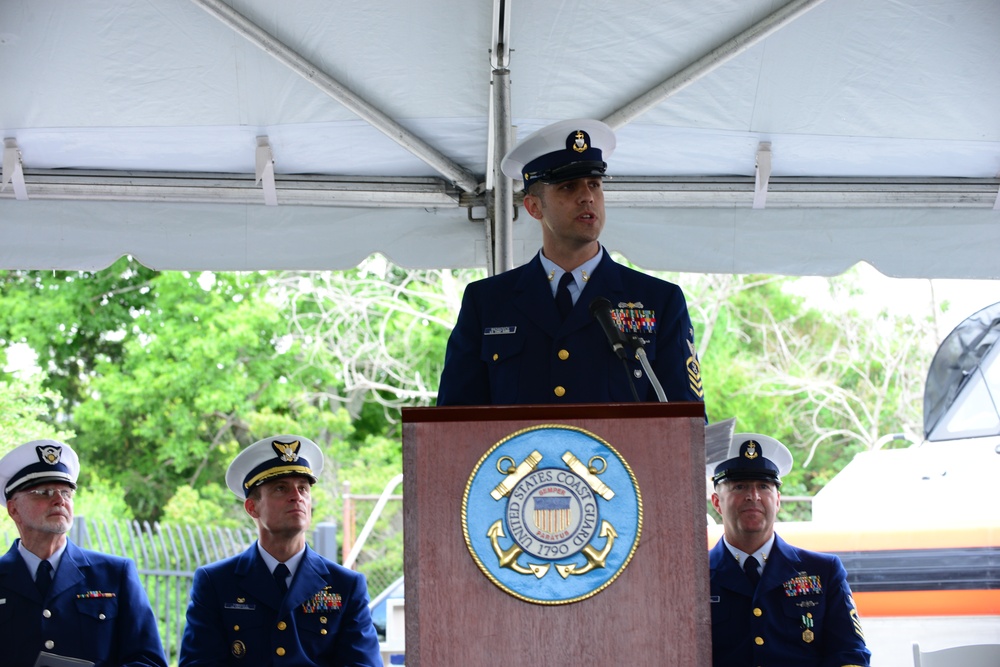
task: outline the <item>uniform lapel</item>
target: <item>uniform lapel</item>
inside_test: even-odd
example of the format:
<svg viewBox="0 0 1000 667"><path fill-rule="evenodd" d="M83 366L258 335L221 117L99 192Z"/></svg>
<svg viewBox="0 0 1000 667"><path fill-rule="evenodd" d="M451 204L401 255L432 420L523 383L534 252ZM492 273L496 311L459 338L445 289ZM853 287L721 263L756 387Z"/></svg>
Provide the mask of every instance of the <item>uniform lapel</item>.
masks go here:
<svg viewBox="0 0 1000 667"><path fill-rule="evenodd" d="M537 254L532 261L525 265L515 286L512 298L514 305L520 312L548 335L555 338L561 326L560 318L557 312L551 286Z"/></svg>
<svg viewBox="0 0 1000 667"><path fill-rule="evenodd" d="M89 561L84 553L75 546L72 542L67 540L67 546L63 553L53 579L49 596L54 597L81 582L85 580L84 568L89 568Z"/></svg>
<svg viewBox="0 0 1000 667"><path fill-rule="evenodd" d="M305 555L300 562L295 575L292 580L290 589L285 599L285 604L288 610L305 603L323 589L328 584L316 566L315 554L307 546Z"/></svg>
<svg viewBox="0 0 1000 667"><path fill-rule="evenodd" d="M798 576L801 568L801 564L787 544L776 535L775 540L761 579L760 588L766 590L782 587L784 583Z"/></svg>
<svg viewBox="0 0 1000 667"><path fill-rule="evenodd" d="M710 563L712 582L718 586L737 593L746 597L753 598L755 591L748 578L741 568L738 561L733 557L721 538L710 554Z"/></svg>
<svg viewBox="0 0 1000 667"><path fill-rule="evenodd" d="M610 300L612 309L617 308L619 303L623 298L623 289L618 266L611 258L606 248L600 262L585 284L574 309L560 332L564 334L577 330L595 321L590 312L590 303L599 296L604 296Z"/></svg>
<svg viewBox="0 0 1000 667"><path fill-rule="evenodd" d="M598 296L607 296L615 309L624 296L619 268L605 248L602 259L584 286L573 309L565 322L560 321L556 308L551 286L538 255L524 268L514 290L513 300L515 307L553 338L570 334L594 322L589 310L589 303Z"/></svg>
<svg viewBox="0 0 1000 667"><path fill-rule="evenodd" d="M279 609L281 605L281 599L273 579L263 559L258 552L258 546L256 542L252 546L241 554L235 571L240 588L250 597L273 609Z"/></svg>
<svg viewBox="0 0 1000 667"><path fill-rule="evenodd" d="M31 577L26 565L17 549L18 541L15 541L12 547L0 560L0 587L8 590L28 599L40 600L40 594Z"/></svg>

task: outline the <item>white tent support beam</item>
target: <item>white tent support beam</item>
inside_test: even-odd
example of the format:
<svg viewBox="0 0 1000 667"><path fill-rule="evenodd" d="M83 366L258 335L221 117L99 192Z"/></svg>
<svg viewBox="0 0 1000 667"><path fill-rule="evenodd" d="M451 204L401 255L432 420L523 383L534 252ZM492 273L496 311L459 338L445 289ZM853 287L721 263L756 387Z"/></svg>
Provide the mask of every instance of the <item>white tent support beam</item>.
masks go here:
<svg viewBox="0 0 1000 667"><path fill-rule="evenodd" d="M613 129L618 129L649 110L672 95L705 76L717 68L795 20L825 0L792 0L772 14L732 38L673 75L661 83L610 114L602 120Z"/></svg>
<svg viewBox="0 0 1000 667"><path fill-rule="evenodd" d="M495 148L493 165L495 186L494 191L493 221L495 245L491 274L499 273L514 267L512 229L514 208L513 201L513 181L504 174L500 167L503 158L509 150L511 141L510 90L509 70L497 70L494 74L492 83L495 112L494 142Z"/></svg>
<svg viewBox="0 0 1000 667"><path fill-rule="evenodd" d="M491 132L490 141L493 190L493 202L491 218L486 224L492 223L494 245L489 270L490 275L501 273L514 267L513 246L513 181L502 172L500 163L511 147L511 116L510 73L506 66L509 60L508 48L510 3L505 0L494 0L494 13L493 43L491 50L491 64L493 68L491 83Z"/></svg>
<svg viewBox="0 0 1000 667"><path fill-rule="evenodd" d="M768 183L767 209L833 207L994 209L996 202L1000 178L833 178L772 176ZM194 172L117 172L62 169L44 170L28 169L23 175L31 185L31 200L58 200L184 203L252 204L262 205L260 189L254 183L254 174L218 174ZM448 209L484 207L484 194L461 193L438 178L400 177L362 178L279 174L275 176L283 207L293 206L442 208ZM755 191L755 178L748 176L714 177L617 177L604 183L608 206L655 208L724 208L751 207ZM0 200L14 198L16 193L0 189Z"/></svg>
<svg viewBox="0 0 1000 667"><path fill-rule="evenodd" d="M217 174L182 172L119 172L58 170L28 170L27 177L32 184L32 199L91 201L231 204L263 205L261 194L252 174ZM283 206L444 208L453 209L459 206L459 193L437 178L402 177L392 178L359 178L299 175L295 177L276 175L276 184L280 189ZM8 198L10 194L0 191L0 199Z"/></svg>
<svg viewBox="0 0 1000 667"><path fill-rule="evenodd" d="M220 0L192 0L198 5L242 36L343 105L408 151L426 163L451 182L467 192L475 192L479 185L478 179L469 171L447 157L392 119L379 109L357 95L280 41Z"/></svg>

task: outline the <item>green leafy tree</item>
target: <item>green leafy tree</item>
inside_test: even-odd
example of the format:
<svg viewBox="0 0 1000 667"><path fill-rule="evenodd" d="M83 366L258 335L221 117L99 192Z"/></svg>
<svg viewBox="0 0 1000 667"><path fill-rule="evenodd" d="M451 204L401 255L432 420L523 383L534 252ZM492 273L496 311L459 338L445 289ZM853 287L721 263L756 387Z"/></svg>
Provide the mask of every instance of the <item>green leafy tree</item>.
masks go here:
<svg viewBox="0 0 1000 667"><path fill-rule="evenodd" d="M685 286L696 322L705 322L711 338L703 341L702 368L706 381L710 414L716 418L737 417L736 430L770 434L790 446L796 464L782 487L785 495L813 495L858 453L877 446L883 434L895 432L920 433L922 382L933 351L933 317L921 322L883 312L873 317L863 315L848 306L836 311L820 311L807 306L804 299L787 290L796 279L765 276L708 276ZM853 272L828 282L837 303L850 304L861 289ZM804 510L782 507L785 518L804 518Z"/></svg>
<svg viewBox="0 0 1000 667"><path fill-rule="evenodd" d="M45 417L52 422L65 418L88 393L87 383L97 364L103 362L120 363L125 345L140 332L131 326L135 318L145 312L153 299L149 282L158 274L125 256L107 269L95 272L46 271L0 271L0 296L5 317L0 320L0 339L8 344L26 343L38 354L38 364L46 373L42 385L60 399Z"/></svg>
<svg viewBox="0 0 1000 667"><path fill-rule="evenodd" d="M120 481L138 518L157 519L174 490L183 485L196 488L222 480L226 465L240 448L293 422L303 387L289 379L294 376L308 384L316 379L301 371L293 351L279 344L286 331L280 311L266 299L267 279L263 274L225 274L196 276L174 272L159 274L150 284L150 306L135 317L133 326L139 333L126 342L120 359L102 359L95 364L88 395L75 409L72 419L78 430L77 447L101 460L101 473Z"/></svg>
<svg viewBox="0 0 1000 667"><path fill-rule="evenodd" d="M386 434L385 425L398 423L400 407L434 404L447 341L456 319L465 285L471 280L483 276L483 271L408 270L393 266L376 254L351 271L307 273L287 272L276 278L274 294L290 319L293 339L299 343L304 362L323 371L329 381L322 398L347 407L361 438L369 434Z"/></svg>

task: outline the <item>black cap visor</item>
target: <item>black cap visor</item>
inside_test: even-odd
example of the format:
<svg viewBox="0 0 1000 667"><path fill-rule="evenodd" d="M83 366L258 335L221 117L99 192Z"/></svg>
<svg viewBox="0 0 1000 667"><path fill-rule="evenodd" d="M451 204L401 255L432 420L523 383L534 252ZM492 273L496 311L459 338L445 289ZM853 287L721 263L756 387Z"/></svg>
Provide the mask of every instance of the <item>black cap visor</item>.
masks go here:
<svg viewBox="0 0 1000 667"><path fill-rule="evenodd" d="M586 161L571 163L558 167L550 169L535 176L534 180L548 184L554 184L582 178L597 176L604 177L608 165L604 162Z"/></svg>
<svg viewBox="0 0 1000 667"><path fill-rule="evenodd" d="M715 484L725 481L738 481L759 480L773 483L780 488L782 482L776 473L765 470L757 470L753 471L741 470L724 470L715 474L712 479Z"/></svg>

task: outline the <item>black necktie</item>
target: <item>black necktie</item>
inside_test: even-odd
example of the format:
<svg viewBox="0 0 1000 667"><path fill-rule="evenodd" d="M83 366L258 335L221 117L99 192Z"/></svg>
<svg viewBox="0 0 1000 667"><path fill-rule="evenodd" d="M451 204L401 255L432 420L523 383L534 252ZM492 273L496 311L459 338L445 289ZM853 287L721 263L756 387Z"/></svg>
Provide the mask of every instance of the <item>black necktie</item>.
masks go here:
<svg viewBox="0 0 1000 667"><path fill-rule="evenodd" d="M281 593L283 596L287 591L287 578L290 573L289 568L284 563L280 563L274 568L273 575Z"/></svg>
<svg viewBox="0 0 1000 667"><path fill-rule="evenodd" d="M758 569L759 563L753 556L749 556L744 563L744 571L755 589L760 579L760 575Z"/></svg>
<svg viewBox="0 0 1000 667"><path fill-rule="evenodd" d="M561 276L556 293L556 304L561 319L565 320L568 316L573 306L572 298L568 288L569 284L573 281L573 277L570 272L566 272Z"/></svg>
<svg viewBox="0 0 1000 667"><path fill-rule="evenodd" d="M50 587L52 579L51 576L52 567L50 562L46 560L42 560L39 565L36 574L36 585L43 598L45 597Z"/></svg>

